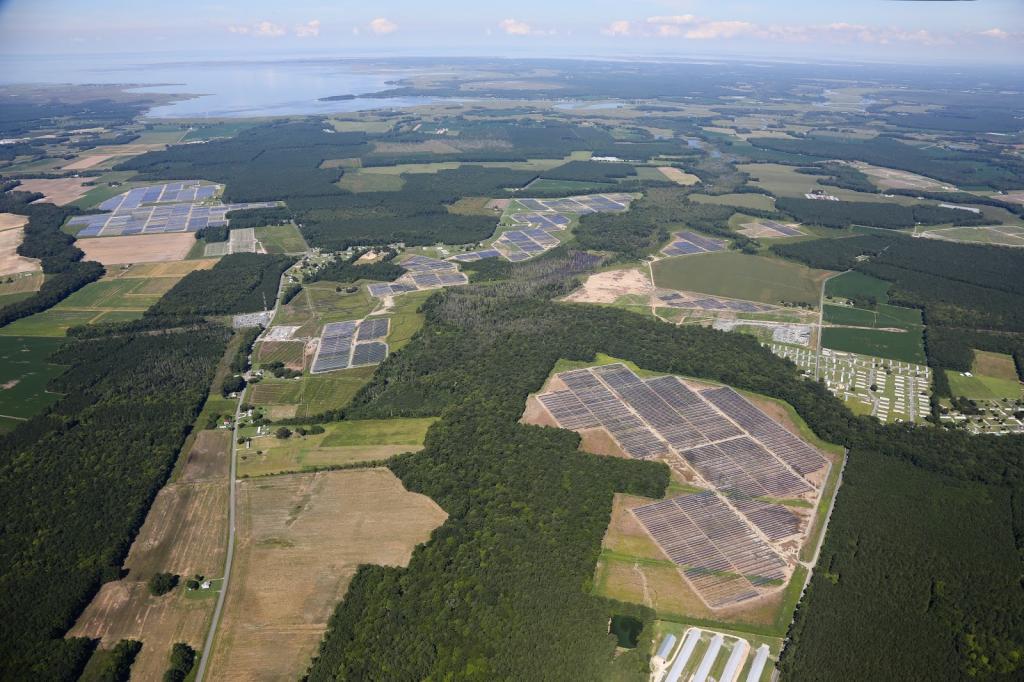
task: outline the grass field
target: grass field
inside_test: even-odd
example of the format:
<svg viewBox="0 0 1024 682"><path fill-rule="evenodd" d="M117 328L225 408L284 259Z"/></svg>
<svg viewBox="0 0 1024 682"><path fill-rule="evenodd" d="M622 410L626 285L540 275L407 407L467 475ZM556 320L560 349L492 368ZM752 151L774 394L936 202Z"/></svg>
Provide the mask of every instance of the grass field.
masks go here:
<svg viewBox="0 0 1024 682"><path fill-rule="evenodd" d="M880 328L894 328L909 329L922 326L923 323L920 310L895 306L880 303L875 309L866 309L847 306L825 305L824 314L824 322L841 325L873 327Z"/></svg>
<svg viewBox="0 0 1024 682"><path fill-rule="evenodd" d="M281 405L297 405L295 416L304 417L315 415L327 410L345 406L360 388L368 382L376 369L374 365L288 380L266 379L252 386L247 397L248 402L258 406Z"/></svg>
<svg viewBox="0 0 1024 682"><path fill-rule="evenodd" d="M883 280L855 271L849 271L836 276L828 280L825 286L825 293L826 297L848 299L858 297L872 296L880 303L886 303L888 299L888 290L891 284Z"/></svg>
<svg viewBox="0 0 1024 682"><path fill-rule="evenodd" d="M165 486L158 494L125 561L128 574L124 579L106 583L81 615L68 635L100 638L102 647L108 648L124 637L143 641L143 647L132 668L133 679L160 679L168 664L167 660L173 644L181 640L200 650L214 606L214 590L188 595L183 585L163 597L150 596L146 583L155 572L168 571L181 575L183 580L197 573L210 578L219 577L222 572L227 533L228 461L231 433L227 431L202 431L195 441L178 480Z"/></svg>
<svg viewBox="0 0 1024 682"><path fill-rule="evenodd" d="M822 345L831 349L921 364L925 364L926 360L924 352L921 332L918 328L905 332L894 332L841 327L831 327L822 330Z"/></svg>
<svg viewBox="0 0 1024 682"><path fill-rule="evenodd" d="M953 227L930 230L922 234L928 237L955 241L1020 247L1024 246L1024 228L1016 225L999 225L997 226L967 227Z"/></svg>
<svg viewBox="0 0 1024 682"><path fill-rule="evenodd" d="M235 564L222 619L210 662L209 679L270 680L295 679L302 675L315 652L329 618L360 564L407 565L415 546L427 540L431 532L445 521L447 514L426 496L407 492L392 472L382 469L292 475L242 481L239 485L239 526Z"/></svg>
<svg viewBox="0 0 1024 682"><path fill-rule="evenodd" d="M239 449L239 476L246 477L292 472L385 459L394 455L421 449L427 430L436 418L367 420L335 422L324 425L325 433L302 436L296 433L287 439L279 439L271 435L253 438L249 447L243 446Z"/></svg>
<svg viewBox="0 0 1024 682"><path fill-rule="evenodd" d="M16 321L0 329L0 335L52 337L64 337L68 328L84 324L103 322L126 321L137 319L142 315L142 311L114 311L108 312L80 310L63 310L51 309Z"/></svg>
<svg viewBox="0 0 1024 682"><path fill-rule="evenodd" d="M774 200L769 196L763 194L745 193L734 193L730 194L716 195L693 194L689 197L697 203L711 204L731 206L769 211L774 210Z"/></svg>
<svg viewBox="0 0 1024 682"><path fill-rule="evenodd" d="M799 303L814 306L819 302L820 283L829 273L771 257L748 255L736 252L720 252L659 260L653 266L655 284L659 287L700 292L740 299L776 304L782 302Z"/></svg>
<svg viewBox="0 0 1024 682"><path fill-rule="evenodd" d="M401 175L370 172L360 169L345 172L341 179L336 183L339 187L347 191L356 193L371 192L387 192L400 191L404 185L404 180Z"/></svg>
<svg viewBox="0 0 1024 682"><path fill-rule="evenodd" d="M435 291L422 291L420 292L413 292L396 298L391 313L390 331L387 340L390 352L396 351L407 345L413 336L423 325L425 319L423 314L417 311L423 302L432 295Z"/></svg>
<svg viewBox="0 0 1024 682"><path fill-rule="evenodd" d="M162 277L146 278L138 277L122 278L106 277L82 288L59 303L53 310L68 311L132 311L143 312L157 301L181 279L180 277Z"/></svg>
<svg viewBox="0 0 1024 682"><path fill-rule="evenodd" d="M777 196L800 197L814 190L822 190L843 200L856 201L868 201L909 205L916 203L915 198L897 195L891 198L886 198L878 194L859 192L834 186L820 184L818 180L820 176L809 175L798 173L795 166L765 163L737 165L737 169L750 174L752 178L750 184L764 189Z"/></svg>
<svg viewBox="0 0 1024 682"><path fill-rule="evenodd" d="M971 371L972 377L965 376L959 372L948 370L946 372L953 394L973 399L996 400L1007 399L1016 400L1022 396L1022 385L1018 378L1012 356L998 353L975 350Z"/></svg>
<svg viewBox="0 0 1024 682"><path fill-rule="evenodd" d="M280 226L267 226L255 228L255 236L267 252L272 254L303 253L309 248L297 227L293 224Z"/></svg>
<svg viewBox="0 0 1024 682"><path fill-rule="evenodd" d="M376 300L370 297L365 287L360 287L358 291L352 294L336 291L339 285L329 282L313 282L304 285L302 291L287 305L280 308L275 319L275 324L286 325L298 325L302 327L297 333L298 336L317 334L320 326L327 322L357 319L364 317L377 306Z"/></svg>
<svg viewBox="0 0 1024 682"><path fill-rule="evenodd" d="M60 395L46 392L47 382L63 373L65 366L48 363L48 357L62 345L62 340L51 338L31 338L8 336L0 336L0 433L11 429L20 421L39 413L57 399Z"/></svg>

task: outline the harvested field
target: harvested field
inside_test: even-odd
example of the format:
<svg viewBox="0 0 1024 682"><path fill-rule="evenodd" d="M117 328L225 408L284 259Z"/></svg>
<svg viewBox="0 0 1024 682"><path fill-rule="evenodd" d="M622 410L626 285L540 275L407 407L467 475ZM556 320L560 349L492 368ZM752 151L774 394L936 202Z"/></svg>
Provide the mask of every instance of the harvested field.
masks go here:
<svg viewBox="0 0 1024 682"><path fill-rule="evenodd" d="M566 296L564 300L568 302L595 303L613 303L622 296L629 294L648 294L653 293L654 289L648 273L638 268L622 269L597 273L589 277L580 288Z"/></svg>
<svg viewBox="0 0 1024 682"><path fill-rule="evenodd" d="M104 585L67 635L101 638L101 647L110 648L123 638L139 639L144 645L132 669L133 679L160 679L167 666L167 658L174 643L183 641L200 650L213 611L215 590L187 594L182 585L161 598L150 595L146 583L155 572L168 571L187 577L196 573L215 578L222 572L227 531L227 458L230 446L231 432L202 431L190 451L179 481L167 485L160 491L126 559L127 578Z"/></svg>
<svg viewBox="0 0 1024 682"><path fill-rule="evenodd" d="M62 206L76 201L93 187L82 184L91 180L88 178L60 178L58 179L22 179L17 189L32 192L38 192L44 194L42 201Z"/></svg>
<svg viewBox="0 0 1024 682"><path fill-rule="evenodd" d="M27 224L28 220L27 216L9 213L0 213L0 231L4 231L16 228L20 228Z"/></svg>
<svg viewBox="0 0 1024 682"><path fill-rule="evenodd" d="M85 252L85 259L97 261L105 265L144 262L180 261L184 259L196 241L193 233L173 233L171 234L159 234L101 237L77 240L76 245Z"/></svg>
<svg viewBox="0 0 1024 682"><path fill-rule="evenodd" d="M17 249L24 237L24 227L17 227L0 231L0 277L21 272L33 272L41 270L39 259L26 258L17 254Z"/></svg>
<svg viewBox="0 0 1024 682"><path fill-rule="evenodd" d="M405 491L400 481L388 470L374 469L290 475L239 483L239 529L236 562L222 620L210 662L210 680L269 680L294 679L302 675L316 649L330 616L360 564L407 565L415 546L429 539L430 533L447 519L445 512L427 497Z"/></svg>
<svg viewBox="0 0 1024 682"><path fill-rule="evenodd" d="M931 178L913 173L889 168L873 166L862 162L853 162L853 166L865 174L881 189L910 189L926 191L951 191L956 189L955 187Z"/></svg>
<svg viewBox="0 0 1024 682"><path fill-rule="evenodd" d="M217 263L217 259L199 259L186 261L171 261L133 264L113 271L108 276L114 276L120 279L127 278L139 278L182 277L196 270L210 269ZM79 245L88 240L83 240Z"/></svg>
<svg viewBox="0 0 1024 682"><path fill-rule="evenodd" d="M100 164L116 156L112 154L93 154L78 159L71 163L63 167L63 170L82 170L91 168Z"/></svg>
<svg viewBox="0 0 1024 682"><path fill-rule="evenodd" d="M669 180L683 186L691 186L699 183L701 179L697 176L683 171L681 169L669 166L664 166L657 169Z"/></svg>

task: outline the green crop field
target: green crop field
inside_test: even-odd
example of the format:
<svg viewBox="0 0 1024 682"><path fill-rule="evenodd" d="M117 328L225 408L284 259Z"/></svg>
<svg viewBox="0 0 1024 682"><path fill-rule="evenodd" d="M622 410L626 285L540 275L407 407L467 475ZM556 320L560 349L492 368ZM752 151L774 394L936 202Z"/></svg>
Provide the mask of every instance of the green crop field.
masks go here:
<svg viewBox="0 0 1024 682"><path fill-rule="evenodd" d="M847 299L862 296L872 296L881 303L886 303L888 299L889 282L855 271L849 271L841 274L828 280L825 286L826 296L833 298L843 298Z"/></svg>
<svg viewBox="0 0 1024 682"><path fill-rule="evenodd" d="M47 358L62 345L63 341L55 338L32 338L8 336L0 336L0 433L14 427L21 420L26 419L40 412L58 398L57 394L46 392L46 385L53 378L64 372L64 366L49 363Z"/></svg>
<svg viewBox="0 0 1024 682"><path fill-rule="evenodd" d="M376 369L375 365L288 380L266 379L252 386L247 400L257 406L270 405L298 405L297 417L305 417L315 415L329 409L335 409L345 406L360 388L368 382Z"/></svg>
<svg viewBox="0 0 1024 682"><path fill-rule="evenodd" d="M774 200L770 197L763 194L747 193L731 193L733 194L714 195L694 194L689 196L692 200L698 203L732 206L770 211L774 210Z"/></svg>
<svg viewBox="0 0 1024 682"><path fill-rule="evenodd" d="M834 327L822 329L822 345L831 349L921 364L925 364L926 360L923 347L922 335L919 329L905 332L893 332L864 329Z"/></svg>
<svg viewBox="0 0 1024 682"><path fill-rule="evenodd" d="M272 254L299 253L305 252L308 247L297 227L293 224L279 226L267 226L255 228L255 236L267 252Z"/></svg>
<svg viewBox="0 0 1024 682"><path fill-rule="evenodd" d="M428 429L438 419L435 417L379 420L367 420L345 421L335 424L328 435L324 438L321 444L327 446L393 445L422 445Z"/></svg>
<svg viewBox="0 0 1024 682"><path fill-rule="evenodd" d="M824 311L824 321L831 324L883 328L894 328L909 329L922 326L921 311L915 309L899 307L881 303L875 310L846 306L826 305Z"/></svg>
<svg viewBox="0 0 1024 682"><path fill-rule="evenodd" d="M974 374L969 377L959 372L951 370L945 370L952 392L955 396L973 399L992 400L1008 399L1013 400L1019 399L1022 395L1022 387L1020 381Z"/></svg>
<svg viewBox="0 0 1024 682"><path fill-rule="evenodd" d="M656 286L674 289L695 291L728 297L770 303L792 302L815 306L819 300L820 283L828 272L770 257L748 255L736 252L715 253L668 258L655 262L653 268Z"/></svg>
<svg viewBox="0 0 1024 682"><path fill-rule="evenodd" d="M89 284L62 301L56 306L54 310L92 310L100 312L111 310L131 310L142 312L146 310L179 281L181 277L161 277L159 278L139 278L103 279Z"/></svg>

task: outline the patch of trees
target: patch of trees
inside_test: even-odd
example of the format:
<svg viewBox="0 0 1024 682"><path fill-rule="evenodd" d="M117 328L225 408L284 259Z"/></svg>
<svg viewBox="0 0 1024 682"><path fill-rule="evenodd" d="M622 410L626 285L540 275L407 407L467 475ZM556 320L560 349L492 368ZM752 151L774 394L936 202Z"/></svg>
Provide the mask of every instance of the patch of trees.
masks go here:
<svg viewBox="0 0 1024 682"><path fill-rule="evenodd" d="M148 591L155 596L161 596L173 590L179 583L180 576L176 574L165 572L158 572L151 577L147 584Z"/></svg>
<svg viewBox="0 0 1024 682"><path fill-rule="evenodd" d="M0 679L75 680L92 649L90 640L62 638L103 582L120 578L123 560L158 490L167 479L183 442L206 398L217 362L222 357L230 330L216 325L132 333L112 324L103 334L70 340L51 359L70 368L47 388L65 395L45 412L0 437L0 518L4 518L4 531L0 539L0 608L19 617L0 621Z"/></svg>
<svg viewBox="0 0 1024 682"><path fill-rule="evenodd" d="M513 266L506 280L445 290L424 303L425 327L403 351L388 358L348 407L331 416L347 418L442 415L429 432L425 450L411 457L398 457L388 464L409 489L433 497L449 514L448 522L414 553L409 568L362 567L330 622L328 632L309 674L310 680L445 677L471 669L488 678L605 679L617 665L606 626L614 605L586 595L615 490L657 497L668 479L660 465L580 454L574 433L517 424L528 393L538 390L557 359L590 360L598 352L631 360L647 369L708 378L788 401L817 434L833 442L959 478L998 486L1024 482L1022 439L979 436L909 425L883 425L870 418L853 416L822 384L802 380L795 366L763 349L754 338L696 327L675 327L617 309L550 303L550 299L570 291L573 279L557 269L546 275ZM987 612L984 601L966 601L964 621L951 620L912 636L930 638L927 647L944 646L961 622L973 622L978 631L1012 637L1015 629ZM1002 571L989 594L1020 594ZM918 570L907 599L928 587L929 577ZM868 595L872 608L891 608L891 595ZM943 543L933 543L932 552L947 552ZM871 532L885 534L887 526L880 523ZM652 613L639 616L649 624Z"/></svg>
<svg viewBox="0 0 1024 682"><path fill-rule="evenodd" d="M953 184L971 187L988 187L994 189L1011 189L1024 185L1024 164L1009 157L994 157L987 153L943 149L935 147L927 148L905 144L890 137L881 136L867 140L820 136L794 139L776 138L749 138L748 143L758 148L787 153L808 155L824 159L858 160L877 165L915 173Z"/></svg>
<svg viewBox="0 0 1024 682"><path fill-rule="evenodd" d="M0 308L0 327L22 318L48 309L79 289L103 276L105 270L101 264L91 261L82 261L83 252L74 245L75 238L61 231L61 227L68 217L77 213L77 209L61 207L48 203L31 203L42 198L42 194L15 191L0 194L0 212L14 213L27 216L29 220L24 229L24 239L17 249L18 254L25 257L40 259L42 269L46 277L40 289L29 297Z"/></svg>
<svg viewBox="0 0 1024 682"><path fill-rule="evenodd" d="M239 393L244 390L246 383L245 379L238 375L228 375L222 382L220 391L223 397L227 397L234 393Z"/></svg>
<svg viewBox="0 0 1024 682"><path fill-rule="evenodd" d="M230 223L231 229L248 228L266 226L283 225L291 221L292 215L287 207L275 207L273 208L263 208L245 209L227 212L226 216Z"/></svg>
<svg viewBox="0 0 1024 682"><path fill-rule="evenodd" d="M170 664L163 676L163 682L184 682L194 666L196 659L196 653L194 649L186 643L178 642L173 645L170 657Z"/></svg>
<svg viewBox="0 0 1024 682"><path fill-rule="evenodd" d="M393 281L406 273L406 269L394 262L397 252L392 249L385 249L381 258L377 262L358 264L359 259L367 253L365 249L356 251L347 258L338 257L319 268L305 278L309 281L330 281L344 283L350 283L358 280Z"/></svg>
<svg viewBox="0 0 1024 682"><path fill-rule="evenodd" d="M118 101L107 99L98 99L81 102L38 101L31 96L13 95L5 98L3 110L0 114L0 137L17 137L42 128L58 128L69 126L84 128L101 126L108 127L130 123L136 115L153 104L153 99L142 96L132 100Z"/></svg>
<svg viewBox="0 0 1024 682"><path fill-rule="evenodd" d="M877 202L832 201L790 197L783 197L776 200L776 209L791 215L802 223L834 228L844 228L854 224L893 229L911 228L916 224L931 224L976 225L991 222L982 215L967 211L920 204L909 206Z"/></svg>
<svg viewBox="0 0 1024 682"><path fill-rule="evenodd" d="M144 645L141 641L122 639L109 651L97 650L93 658L97 661L89 665L80 679L80 682L128 682L131 675L131 666Z"/></svg>
<svg viewBox="0 0 1024 682"><path fill-rule="evenodd" d="M292 283L285 288L281 296L281 305L287 305L304 289L301 283Z"/></svg>
<svg viewBox="0 0 1024 682"><path fill-rule="evenodd" d="M290 256L246 253L226 255L211 269L194 271L181 280L147 311L147 316L178 315L217 315L253 312L268 309L273 306L276 300L281 276L296 260Z"/></svg>
<svg viewBox="0 0 1024 682"><path fill-rule="evenodd" d="M273 362L261 364L261 368L272 373L277 378L283 378L288 379L302 376L302 371L291 369L285 366L283 362L279 361L273 361Z"/></svg>
<svg viewBox="0 0 1024 682"><path fill-rule="evenodd" d="M822 184L868 193L877 193L878 189L872 184L867 175L858 169L850 165L832 162L834 163L825 163L815 166L797 168L796 172L809 175L824 176L817 181Z"/></svg>
<svg viewBox="0 0 1024 682"><path fill-rule="evenodd" d="M962 372L971 371L974 358L974 349L1010 355L1014 360L1016 372L1020 380L1024 382L1024 333L998 333L981 331L976 329L955 328L932 325L925 329L925 346L930 365ZM950 396L947 382L941 395Z"/></svg>
<svg viewBox="0 0 1024 682"><path fill-rule="evenodd" d="M256 340L263 330L261 326L243 328L237 332L240 338L238 347L230 363L229 367L232 372L239 373L245 373L250 367L250 358L253 346Z"/></svg>
<svg viewBox="0 0 1024 682"><path fill-rule="evenodd" d="M226 225L211 225L196 231L195 236L197 240L202 239L209 243L226 242L229 238L229 227Z"/></svg>

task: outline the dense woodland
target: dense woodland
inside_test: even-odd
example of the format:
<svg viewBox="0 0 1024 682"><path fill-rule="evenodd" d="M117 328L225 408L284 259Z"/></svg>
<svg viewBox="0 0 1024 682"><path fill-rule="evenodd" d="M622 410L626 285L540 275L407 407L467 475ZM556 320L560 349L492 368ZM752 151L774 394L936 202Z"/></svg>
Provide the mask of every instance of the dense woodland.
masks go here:
<svg viewBox="0 0 1024 682"><path fill-rule="evenodd" d="M218 315L254 312L273 308L277 298L280 279L284 271L294 264L295 259L289 256L241 253L224 256L212 269L193 271L181 280L146 312L146 316L179 315Z"/></svg>
<svg viewBox="0 0 1024 682"><path fill-rule="evenodd" d="M74 680L95 644L85 639L61 639L103 581L119 578L122 562L154 496L169 474L182 443L202 405L230 331L220 325L164 328L159 334L128 331L136 327L103 326L70 341L52 359L70 368L50 385L50 389L65 395L49 409L0 438L0 515L4 524L0 540L0 603L5 613L18 616L0 620L0 680ZM150 331L160 327L150 322Z"/></svg>
<svg viewBox="0 0 1024 682"><path fill-rule="evenodd" d="M358 260L365 254L367 250L356 250L347 258L337 257L314 271L304 278L308 281L319 281L323 280L344 283L351 283L360 280L393 281L406 273L406 269L394 262L397 252L392 249L385 249L379 261L368 263L357 264Z"/></svg>
<svg viewBox="0 0 1024 682"><path fill-rule="evenodd" d="M983 216L969 211L919 204L904 206L892 203L835 201L788 197L782 197L775 201L776 209L792 216L802 223L834 228L844 228L854 224L891 229L901 229L910 228L917 224L931 225L949 223L955 225L976 225L990 223Z"/></svg>

